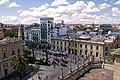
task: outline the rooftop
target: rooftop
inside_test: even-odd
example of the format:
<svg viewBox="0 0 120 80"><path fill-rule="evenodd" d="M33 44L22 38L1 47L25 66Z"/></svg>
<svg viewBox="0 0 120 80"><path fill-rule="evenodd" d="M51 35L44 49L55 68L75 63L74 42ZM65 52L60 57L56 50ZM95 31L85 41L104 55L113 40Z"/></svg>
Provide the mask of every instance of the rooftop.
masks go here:
<svg viewBox="0 0 120 80"><path fill-rule="evenodd" d="M0 41L0 45L4 45L8 43L12 43L21 41L21 39L19 38L13 38L7 37L1 40Z"/></svg>

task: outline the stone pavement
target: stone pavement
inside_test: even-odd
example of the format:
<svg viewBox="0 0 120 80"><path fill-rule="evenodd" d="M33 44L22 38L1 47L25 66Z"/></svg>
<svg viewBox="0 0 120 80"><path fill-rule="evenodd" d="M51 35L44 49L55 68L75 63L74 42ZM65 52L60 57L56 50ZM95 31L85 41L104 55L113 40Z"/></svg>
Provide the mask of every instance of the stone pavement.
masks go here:
<svg viewBox="0 0 120 80"><path fill-rule="evenodd" d="M105 65L105 69L111 70L114 71L113 78L113 80L120 80L120 63L118 61L117 63L115 59L114 65L106 64Z"/></svg>
<svg viewBox="0 0 120 80"><path fill-rule="evenodd" d="M47 66L41 65L40 64L40 68L38 69L40 69L37 73L37 74L36 74L33 76L34 80L40 80L38 78L38 74L39 74L41 78L41 80L46 80L46 76L48 76L48 80L58 80L58 76L59 78L61 74L61 67L63 70L63 74L65 75L69 73L70 63L73 71L77 66L78 65L73 62L71 62L71 58L69 58L65 59L69 62L68 63L66 67L64 67L59 64L61 64L61 60L58 64L58 66L57 64L54 69L54 66L54 65ZM25 77L24 80L32 80L31 76L29 75ZM79 60L79 65L83 64L82 63L82 58L80 62ZM51 56L49 57L51 57L50 61L52 61L53 57ZM63 59L60 57L58 57L58 59ZM38 54L37 57L39 57Z"/></svg>
<svg viewBox="0 0 120 80"><path fill-rule="evenodd" d="M65 67L61 66L62 60L61 62L62 57L56 57L61 61L58 63L59 64L55 66L55 69L54 66L55 65L51 65L47 67L48 66L40 65L40 69L39 67L40 70L37 72L38 73L33 76L34 80L39 80L38 75L39 74L41 78L41 80L46 80L46 76L48 76L48 80L58 80L58 76L59 78L61 74L61 69L63 69L63 73L64 75L68 74L70 69L69 70L70 66L70 63L73 71L77 66L78 63L80 67L81 63L82 65L83 58L81 57L76 57L76 60L77 64L75 64L75 60L73 60L73 56L69 55L65 60L68 61L67 66ZM43 56L43 52L42 52L38 50L39 51L35 51L36 54L35 55L38 60L45 58L44 59L46 58L45 53ZM25 77L24 80L32 80L31 76L29 75ZM53 62L54 56L50 55L49 55L50 60L49 58L51 64L52 60ZM72 59L72 63L71 61Z"/></svg>
<svg viewBox="0 0 120 80"><path fill-rule="evenodd" d="M90 70L90 72L85 74L84 77L83 77L78 80L113 80L113 71L105 69L94 69Z"/></svg>
<svg viewBox="0 0 120 80"><path fill-rule="evenodd" d="M120 80L120 63L115 61L114 65L115 69L114 67L114 73L113 80Z"/></svg>

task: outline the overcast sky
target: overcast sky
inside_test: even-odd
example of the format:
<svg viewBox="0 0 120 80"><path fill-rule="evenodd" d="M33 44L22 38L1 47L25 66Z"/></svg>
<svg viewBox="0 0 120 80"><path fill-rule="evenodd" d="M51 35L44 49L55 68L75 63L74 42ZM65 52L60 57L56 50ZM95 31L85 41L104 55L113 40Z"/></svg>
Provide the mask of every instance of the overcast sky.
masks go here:
<svg viewBox="0 0 120 80"><path fill-rule="evenodd" d="M11 24L15 24L20 22L22 25L22 23L27 24L35 23L40 23L40 17L53 17L56 23L57 22L61 22L63 19L65 23L81 24L90 23L99 23L103 24L104 23L108 23L115 24L120 23L120 0L0 0L0 22L5 23Z"/></svg>

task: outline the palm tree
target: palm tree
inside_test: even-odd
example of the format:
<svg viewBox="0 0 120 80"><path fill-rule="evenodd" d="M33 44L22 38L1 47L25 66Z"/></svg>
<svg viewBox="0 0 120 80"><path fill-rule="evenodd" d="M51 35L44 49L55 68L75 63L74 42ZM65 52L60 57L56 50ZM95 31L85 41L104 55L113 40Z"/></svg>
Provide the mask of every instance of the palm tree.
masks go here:
<svg viewBox="0 0 120 80"><path fill-rule="evenodd" d="M34 53L34 49L37 48L37 44L36 43L32 43L27 46L32 50L33 56L34 57L35 57Z"/></svg>
<svg viewBox="0 0 120 80"><path fill-rule="evenodd" d="M26 57L30 57L31 53L31 51L23 49L23 54L24 52L23 56Z"/></svg>
<svg viewBox="0 0 120 80"><path fill-rule="evenodd" d="M27 66L27 60L21 55L19 55L14 58L13 59L11 63L11 65L13 68L13 69L18 71L20 76L19 75L20 79L21 80L22 80L22 72L24 71L26 66Z"/></svg>
<svg viewBox="0 0 120 80"><path fill-rule="evenodd" d="M46 56L46 63L48 63L48 50L50 50L50 46L45 46L45 50Z"/></svg>

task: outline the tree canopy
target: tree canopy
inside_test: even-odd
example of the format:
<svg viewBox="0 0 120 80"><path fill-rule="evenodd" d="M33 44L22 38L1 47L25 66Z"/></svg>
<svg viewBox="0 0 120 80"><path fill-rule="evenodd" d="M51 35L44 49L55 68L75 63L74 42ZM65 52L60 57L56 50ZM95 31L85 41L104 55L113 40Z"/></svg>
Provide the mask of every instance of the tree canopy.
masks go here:
<svg viewBox="0 0 120 80"><path fill-rule="evenodd" d="M21 55L16 56L13 60L12 59L11 65L13 69L18 71L20 74L20 80L22 80L22 73L25 69L28 63L27 64L27 59L23 58L25 57Z"/></svg>
<svg viewBox="0 0 120 80"><path fill-rule="evenodd" d="M18 36L18 32L17 32L14 30L6 30L4 34L6 38L7 37L17 37Z"/></svg>

